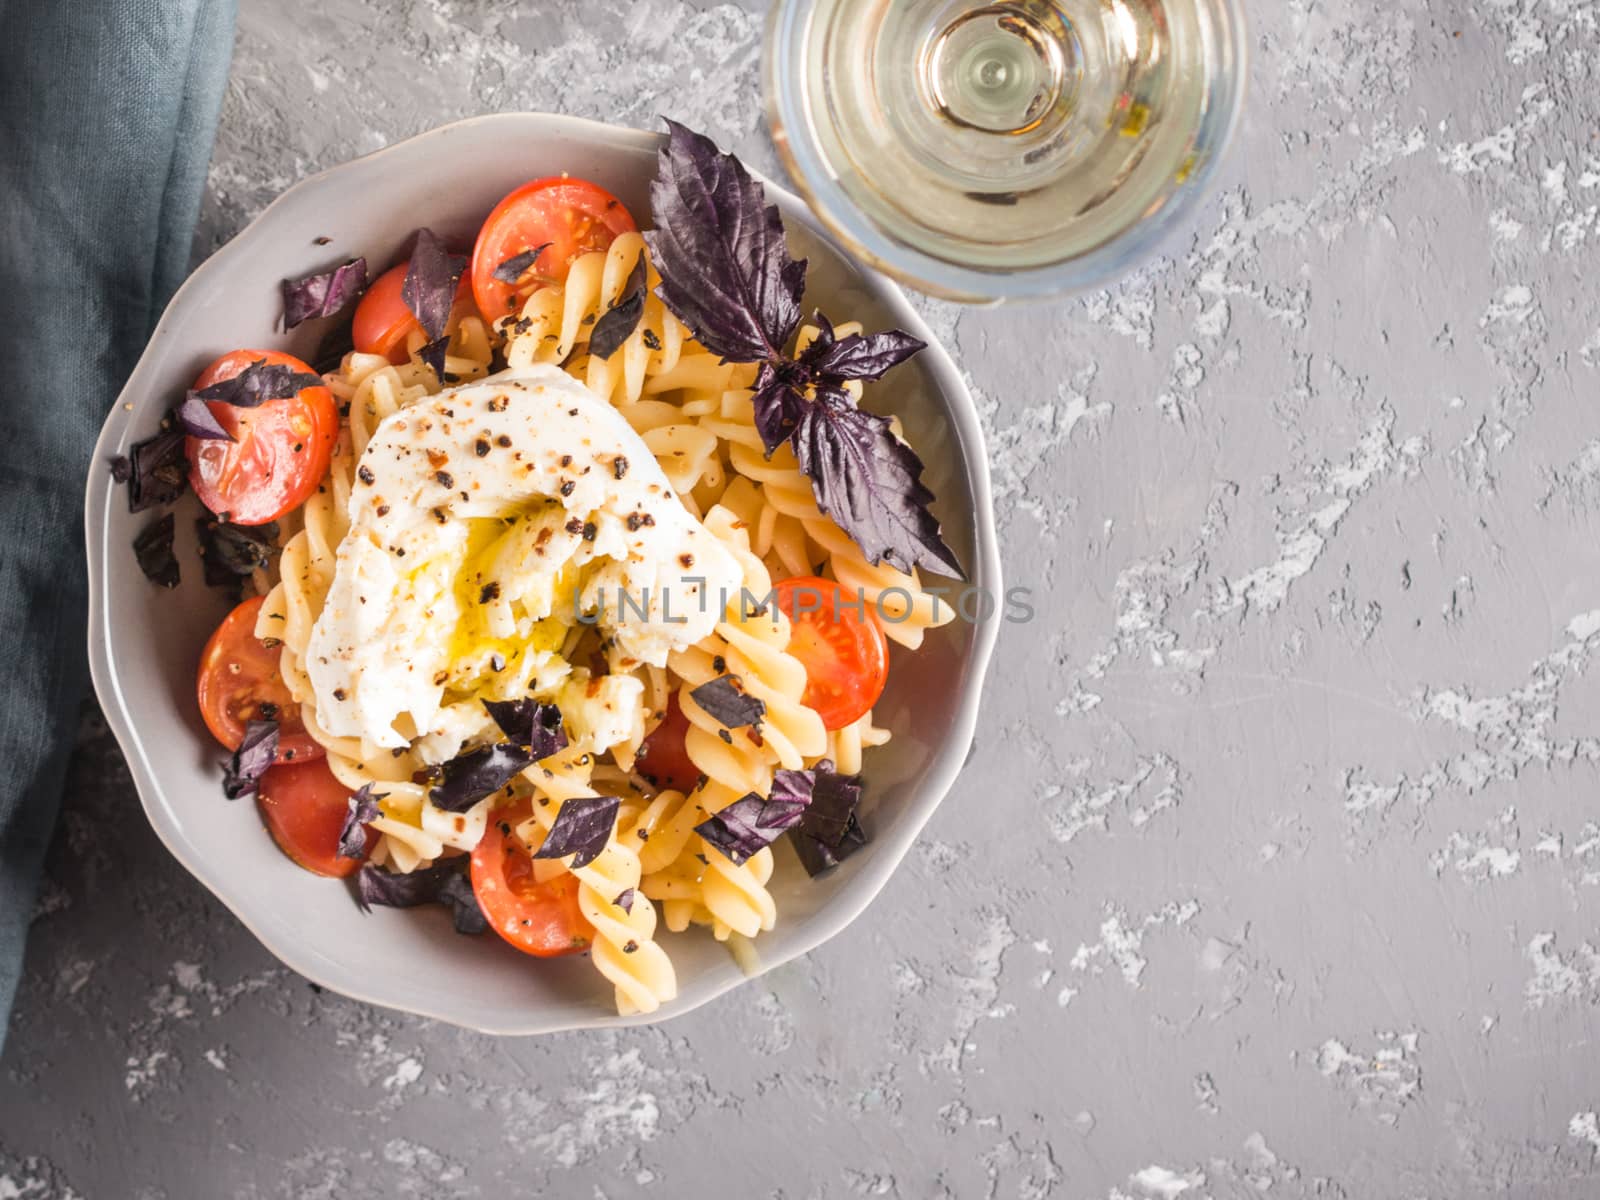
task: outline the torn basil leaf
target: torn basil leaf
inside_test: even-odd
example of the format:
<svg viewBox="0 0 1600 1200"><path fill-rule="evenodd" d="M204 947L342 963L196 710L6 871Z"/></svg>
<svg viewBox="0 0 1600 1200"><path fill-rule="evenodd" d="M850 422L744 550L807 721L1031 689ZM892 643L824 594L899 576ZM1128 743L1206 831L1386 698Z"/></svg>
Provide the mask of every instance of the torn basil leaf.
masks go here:
<svg viewBox="0 0 1600 1200"><path fill-rule="evenodd" d="M485 707L508 741L520 747L529 748L535 760L542 760L567 747L568 741L560 709L555 704L543 703L526 697L510 701L484 701Z"/></svg>
<svg viewBox="0 0 1600 1200"><path fill-rule="evenodd" d="M451 909L454 927L458 933L477 934L486 931L488 927L466 873L467 857L442 860L432 866L402 874L365 864L356 875L357 903L365 912L376 906L408 908L431 903L440 903Z"/></svg>
<svg viewBox="0 0 1600 1200"><path fill-rule="evenodd" d="M325 381L319 376L302 371L287 363L271 363L263 358L253 362L240 373L191 394L204 401L221 401L237 407L253 408L270 401L294 397L307 388L325 386Z"/></svg>
<svg viewBox="0 0 1600 1200"><path fill-rule="evenodd" d="M359 257L348 261L332 271L310 274L296 280L286 280L282 282L284 324L286 329L292 329L309 319L333 316L354 303L365 289L367 282L367 266L365 258Z"/></svg>
<svg viewBox="0 0 1600 1200"><path fill-rule="evenodd" d="M396 907L412 907L431 902L436 899L446 872L460 873L447 862L435 866L417 869L407 873L392 872L372 865L364 865L356 874L358 904L366 912L373 906Z"/></svg>
<svg viewBox="0 0 1600 1200"><path fill-rule="evenodd" d="M224 794L228 799L237 799L257 793L261 777L273 764L277 755L279 739L279 726L277 720L249 720L246 725L243 739L225 767L223 788Z"/></svg>
<svg viewBox="0 0 1600 1200"><path fill-rule="evenodd" d="M765 702L746 693L741 679L735 675L722 675L695 688L690 692L691 698L715 720L728 729L759 724L766 711Z"/></svg>
<svg viewBox="0 0 1600 1200"><path fill-rule="evenodd" d="M365 859L367 852L368 831L366 827L368 823L379 818L383 814L379 802L384 797L383 793L373 793L373 784L368 782L348 798L349 810L342 827L337 846L337 857L353 859Z"/></svg>
<svg viewBox="0 0 1600 1200"><path fill-rule="evenodd" d="M259 526L240 526L207 516L196 519L196 524L205 582L208 586L226 587L236 585L241 578L269 565L277 551L278 525L274 522Z"/></svg>
<svg viewBox="0 0 1600 1200"><path fill-rule="evenodd" d="M572 797L562 802L556 818L543 843L531 857L543 859L555 859L573 855L570 867L576 869L588 865L604 850L612 835L620 805L620 798L612 796Z"/></svg>
<svg viewBox="0 0 1600 1200"><path fill-rule="evenodd" d="M823 759L806 771L781 770L775 773L772 795L793 799L803 794L809 798L790 836L808 873L814 876L828 869L866 844L866 837L857 816L862 790L859 776L837 774L831 760Z"/></svg>
<svg viewBox="0 0 1600 1200"><path fill-rule="evenodd" d="M830 759L822 759L812 768L803 772L778 771L775 775L775 788L803 786L797 777L802 776L809 778L809 799L801 824L801 831L830 845L839 842L845 835L850 822L858 809L863 790L859 776L837 774Z"/></svg>
<svg viewBox="0 0 1600 1200"><path fill-rule="evenodd" d="M429 791L429 797L437 807L446 811L460 813L504 787L518 774L535 761L529 748L502 743L469 751L443 765L440 783Z"/></svg>
<svg viewBox="0 0 1600 1200"><path fill-rule="evenodd" d="M725 855L736 865L742 865L753 855L800 822L809 803L809 796L802 798L793 790L781 796L775 787L772 797L764 800L756 793L750 793L728 805L695 828L695 832Z"/></svg>
<svg viewBox="0 0 1600 1200"><path fill-rule="evenodd" d="M169 421L163 420L163 427L156 435L132 445L128 472L129 510L135 513L160 505L173 503L187 488L187 459L184 453L185 435Z"/></svg>
<svg viewBox="0 0 1600 1200"><path fill-rule="evenodd" d="M867 838L856 817L853 813L839 842L830 845L818 839L804 835L797 830L790 836L803 866L812 878L832 868L867 844Z"/></svg>
<svg viewBox="0 0 1600 1200"><path fill-rule="evenodd" d="M417 353L420 360L432 370L441 383L454 382L455 376L447 374L445 369L450 339L446 334L424 345Z"/></svg>
<svg viewBox="0 0 1600 1200"><path fill-rule="evenodd" d="M186 435L204 440L237 440L220 423L206 402L194 392L190 392L174 411L174 419Z"/></svg>
<svg viewBox="0 0 1600 1200"><path fill-rule="evenodd" d="M635 900L636 892L634 888L629 888L618 894L613 902L615 906L630 914Z"/></svg>
<svg viewBox="0 0 1600 1200"><path fill-rule="evenodd" d="M941 536L939 523L926 508L934 494L920 481L924 465L910 446L894 435L888 419L858 408L842 389L820 388L813 399L802 405L792 441L801 470L811 479L817 506L851 536L871 563L887 562L907 574L918 566L956 577L965 577L959 564Z"/></svg>
<svg viewBox="0 0 1600 1200"><path fill-rule="evenodd" d="M637 261L615 303L596 321L589 338L590 355L608 361L631 337L643 315L646 297L647 264L645 256L641 255Z"/></svg>
<svg viewBox="0 0 1600 1200"><path fill-rule="evenodd" d="M467 264L467 256L450 253L443 241L429 229L421 228L417 232L414 246L402 287L402 299L422 326L430 341L436 341L444 336L459 283Z"/></svg>
<svg viewBox="0 0 1600 1200"><path fill-rule="evenodd" d="M151 582L169 589L176 588L180 581L180 568L174 554L175 517L169 512L145 527L134 540L133 548L140 569Z"/></svg>
<svg viewBox="0 0 1600 1200"><path fill-rule="evenodd" d="M465 870L455 870L444 877L439 887L437 900L451 910L453 926L457 934L478 935L487 932L489 927L487 919L480 906L475 891Z"/></svg>
<svg viewBox="0 0 1600 1200"><path fill-rule="evenodd" d="M551 243L547 242L506 259L499 263L492 272L493 279L511 285L517 284L535 264L539 256Z"/></svg>

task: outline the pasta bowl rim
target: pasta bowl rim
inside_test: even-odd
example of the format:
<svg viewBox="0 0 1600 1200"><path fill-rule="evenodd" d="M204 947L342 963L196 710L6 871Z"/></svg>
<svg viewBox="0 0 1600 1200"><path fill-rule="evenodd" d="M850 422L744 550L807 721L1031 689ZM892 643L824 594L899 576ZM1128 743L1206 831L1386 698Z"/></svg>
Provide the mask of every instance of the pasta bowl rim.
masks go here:
<svg viewBox="0 0 1600 1200"><path fill-rule="evenodd" d="M89 586L88 652L92 681L103 711L127 762L146 817L169 852L281 962L309 981L349 998L491 1035L523 1035L647 1024L684 1014L821 945L856 919L880 892L952 785L966 758L975 731L980 695L1002 619L995 605L978 616L963 673L951 737L924 763L913 805L896 821L875 831L870 856L837 897L815 914L787 950L762 957L754 973L700 983L680 978L679 997L654 1013L622 1017L596 1006L590 1017L553 1015L531 1010L488 1017L478 1011L386 995L382 978L367 978L268 930L251 907L230 891L226 866L205 860L172 813L180 807L166 794L135 715L145 683L121 675L110 624L116 585L138 574L131 555L107 533L114 506L125 502L104 464L127 443L137 409L149 407L160 388L152 362L157 346L182 339L202 283L226 274L251 244L279 237L298 211L335 186L421 152L448 156L451 137L486 129L525 139L601 142L622 150L653 150L665 140L662 135L580 118L544 113L499 113L448 123L307 177L289 187L191 274L169 303L99 434L89 472L84 509ZM929 344L920 360L931 375L950 427L951 441L973 497L971 583L998 597L1003 591L986 451L975 405L956 365L896 284L868 267L857 264L866 288L893 311L900 325ZM800 199L781 185L752 170L788 222L802 221L810 235L850 262Z"/></svg>

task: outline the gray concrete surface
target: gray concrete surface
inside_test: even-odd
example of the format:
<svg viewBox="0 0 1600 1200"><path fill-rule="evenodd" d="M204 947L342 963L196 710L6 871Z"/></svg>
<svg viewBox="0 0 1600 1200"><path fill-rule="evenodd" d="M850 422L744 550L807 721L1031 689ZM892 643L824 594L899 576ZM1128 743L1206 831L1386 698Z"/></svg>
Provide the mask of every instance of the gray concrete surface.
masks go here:
<svg viewBox="0 0 1600 1200"><path fill-rule="evenodd" d="M1167 1200L1252 1196L1406 1200L1599 1195L1600 687L1600 316L1593 270L1600 205L1600 4L1589 0L1256 0L1252 100L1239 154L1188 243L1108 293L1027 312L929 311L972 378L987 419L1011 577L1048 597L1035 624L1005 633L975 759L902 871L861 922L818 952L685 1019L651 1030L498 1043L321 994L283 970L163 852L144 823L113 744L89 716L0 1083L0 1197L642 1197ZM775 164L756 112L759 12L669 0L548 4L455 0L246 0L200 248L219 243L298 176L445 120L487 109L546 108L648 126L663 111L699 125L765 169Z"/></svg>

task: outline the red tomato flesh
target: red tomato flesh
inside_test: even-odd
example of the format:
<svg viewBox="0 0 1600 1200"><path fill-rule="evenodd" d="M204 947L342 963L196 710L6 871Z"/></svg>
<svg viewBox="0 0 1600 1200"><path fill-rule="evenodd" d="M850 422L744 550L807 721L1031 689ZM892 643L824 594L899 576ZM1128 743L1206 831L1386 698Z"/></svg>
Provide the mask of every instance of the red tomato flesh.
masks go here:
<svg viewBox="0 0 1600 1200"><path fill-rule="evenodd" d="M531 815L531 802L525 801L492 812L484 835L471 855L471 876L474 892L491 928L518 950L537 957L553 957L580 952L589 947L595 930L581 912L578 901L579 881L569 872L539 883L535 880L532 857L513 831Z"/></svg>
<svg viewBox="0 0 1600 1200"><path fill-rule="evenodd" d="M532 181L511 192L492 211L478 234L470 271L472 289L479 311L491 323L517 310L520 296L535 287L564 282L572 262L583 254L607 248L618 235L638 228L625 206L599 184L560 175ZM509 258L544 247L517 286L495 278L495 270Z"/></svg>
<svg viewBox="0 0 1600 1200"><path fill-rule="evenodd" d="M689 722L675 693L670 697L667 711L661 721L642 743L634 764L634 770L661 790L671 789L687 793L697 787L700 773L689 757L685 745Z"/></svg>
<svg viewBox="0 0 1600 1200"><path fill-rule="evenodd" d="M223 519L241 525L261 525L277 519L306 501L325 477L339 429L339 417L332 394L326 386L305 387L297 396L269 401L255 408L237 407L221 401L208 402L209 409L234 441L187 438L186 444L191 486L207 508ZM273 351L237 350L220 357L193 383L196 391L235 376L260 359L315 375L309 365L292 356Z"/></svg>
<svg viewBox="0 0 1600 1200"><path fill-rule="evenodd" d="M324 757L324 750L305 730L298 707L280 673L281 647L269 646L253 633L264 598L252 597L234 608L213 634L202 653L197 682L197 703L207 726L220 743L230 751L239 749L248 720L278 719L280 725L277 763L313 761Z"/></svg>
<svg viewBox="0 0 1600 1200"><path fill-rule="evenodd" d="M788 652L806 668L808 683L801 702L818 713L829 730L843 729L867 713L880 696L888 679L888 643L870 599L847 595L836 582L812 576L791 578L775 585L777 604L792 623Z"/></svg>
<svg viewBox="0 0 1600 1200"><path fill-rule="evenodd" d="M340 857L336 851L349 809L350 790L334 776L324 760L299 763L274 765L262 775L256 802L270 833L284 853L305 870L328 877L345 877L357 871L377 840L377 832L366 829L366 845L361 859Z"/></svg>

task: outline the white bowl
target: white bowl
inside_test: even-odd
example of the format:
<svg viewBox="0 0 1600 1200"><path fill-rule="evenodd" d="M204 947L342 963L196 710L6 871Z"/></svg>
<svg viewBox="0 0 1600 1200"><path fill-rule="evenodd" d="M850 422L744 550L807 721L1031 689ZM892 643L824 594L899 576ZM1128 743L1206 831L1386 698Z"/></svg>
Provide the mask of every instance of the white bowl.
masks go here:
<svg viewBox="0 0 1600 1200"><path fill-rule="evenodd" d="M746 974L705 930L662 936L678 970L680 996L650 1017L616 1017L610 987L582 957L534 962L491 937L459 937L442 909L359 911L345 885L303 872L276 849L249 801L230 803L220 793L220 752L195 711L193 680L200 649L228 606L224 595L203 585L193 549L195 500L178 508L183 586L171 593L145 581L129 547L154 513L128 514L125 489L113 485L105 461L154 431L163 413L209 360L236 346L281 348L310 358L322 331L309 326L281 335L279 281L362 253L379 268L418 225L469 237L498 198L527 179L565 171L592 178L645 215L659 136L551 114L503 114L454 123L307 179L292 188L195 272L174 297L100 435L85 497L90 597L89 653L97 694L129 764L147 816L170 851L287 965L321 985L356 998L492 1033L521 1034L646 1022L685 1013L744 981ZM992 614L935 630L918 653L896 649L889 687L875 714L895 735L866 762L868 846L832 872L812 881L784 846L771 887L779 908L778 927L755 942L765 969L811 950L859 915L886 881L956 777L971 746L982 682L1001 618ZM923 459L947 538L977 587L998 598L1001 586L986 459L974 405L951 360L894 285L849 261L820 231L801 201L769 182L766 192L782 209L793 251L811 259L807 304L876 329L899 326L930 342L930 349L876 387L877 406L898 412Z"/></svg>

